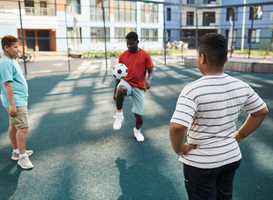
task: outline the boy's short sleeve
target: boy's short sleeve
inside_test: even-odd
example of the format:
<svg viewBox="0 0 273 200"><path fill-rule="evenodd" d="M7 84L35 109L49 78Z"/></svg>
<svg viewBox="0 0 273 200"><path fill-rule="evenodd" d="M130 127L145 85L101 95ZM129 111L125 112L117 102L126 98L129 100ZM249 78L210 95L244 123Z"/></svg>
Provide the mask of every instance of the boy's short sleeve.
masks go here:
<svg viewBox="0 0 273 200"><path fill-rule="evenodd" d="M187 93L188 89L184 88L180 94L178 98L175 111L170 122L175 123L182 125L186 127L190 127L192 120L197 110L197 104L194 100L194 97L191 95L187 95ZM193 94L192 92L191 94Z"/></svg>
<svg viewBox="0 0 273 200"><path fill-rule="evenodd" d="M253 89L249 86L248 91L249 89L248 94L249 94L246 102L244 106L243 105L243 110L247 112L249 114L256 112L264 108L265 106L266 108L266 104L265 103Z"/></svg>
<svg viewBox="0 0 273 200"><path fill-rule="evenodd" d="M2 63L0 67L0 71L2 82L3 83L10 81L13 81L13 69L12 64L8 63Z"/></svg>

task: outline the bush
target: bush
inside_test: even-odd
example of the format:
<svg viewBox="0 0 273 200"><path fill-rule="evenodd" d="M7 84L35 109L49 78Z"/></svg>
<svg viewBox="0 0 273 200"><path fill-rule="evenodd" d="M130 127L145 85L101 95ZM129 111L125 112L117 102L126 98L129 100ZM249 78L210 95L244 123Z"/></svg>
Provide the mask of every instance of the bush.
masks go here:
<svg viewBox="0 0 273 200"><path fill-rule="evenodd" d="M271 43L269 42L263 41L261 44L261 48L263 52L263 56L266 57L268 55L269 55L270 50L271 46Z"/></svg>

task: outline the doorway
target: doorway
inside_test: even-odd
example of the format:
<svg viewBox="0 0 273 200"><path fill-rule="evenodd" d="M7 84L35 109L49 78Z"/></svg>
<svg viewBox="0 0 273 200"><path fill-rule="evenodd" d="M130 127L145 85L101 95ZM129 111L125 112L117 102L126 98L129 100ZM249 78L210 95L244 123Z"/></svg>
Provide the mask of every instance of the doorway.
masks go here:
<svg viewBox="0 0 273 200"><path fill-rule="evenodd" d="M26 39L27 52L34 52L35 50L35 39ZM32 37L30 38L35 38L35 31L33 30L26 30L25 32L26 38Z"/></svg>
<svg viewBox="0 0 273 200"><path fill-rule="evenodd" d="M50 39L45 39L48 38L49 38L49 30L38 30L37 33L38 39L38 43L39 51L50 51ZM42 39L39 39L40 38Z"/></svg>

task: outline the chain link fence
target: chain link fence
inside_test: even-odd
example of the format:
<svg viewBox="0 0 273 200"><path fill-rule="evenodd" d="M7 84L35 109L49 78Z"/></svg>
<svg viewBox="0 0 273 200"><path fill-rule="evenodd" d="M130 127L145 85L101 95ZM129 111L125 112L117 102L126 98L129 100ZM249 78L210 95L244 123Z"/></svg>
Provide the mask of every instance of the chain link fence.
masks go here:
<svg viewBox="0 0 273 200"><path fill-rule="evenodd" d="M97 60L102 69L107 69L117 62L118 54L127 49L125 35L131 31L136 31L139 36L139 47L147 50L158 64L183 64L184 58L197 56L198 40L205 34L211 32L217 32L226 36L229 41L229 57L246 58L265 58L272 55L272 35L273 2L229 5L220 5L218 1L182 0L181 4L165 2L142 1L92 0L86 1L74 0L69 1L65 4L57 0L33 1L35 0L17 1L0 1L0 37L9 34L19 37L19 46L23 53L33 53L37 56L33 63L28 63L21 59L21 64L25 70L25 74L38 68L43 65L51 67L43 71L73 71L85 61Z"/></svg>

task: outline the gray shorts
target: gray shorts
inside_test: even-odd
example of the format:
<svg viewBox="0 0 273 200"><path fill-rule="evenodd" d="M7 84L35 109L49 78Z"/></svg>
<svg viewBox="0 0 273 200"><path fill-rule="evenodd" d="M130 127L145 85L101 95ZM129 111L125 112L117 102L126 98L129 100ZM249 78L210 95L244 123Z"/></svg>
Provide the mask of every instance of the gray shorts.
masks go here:
<svg viewBox="0 0 273 200"><path fill-rule="evenodd" d="M21 107L17 107L17 113L15 117L13 117L9 116L9 124L10 124L14 125L16 129L21 129L25 128L29 126L28 117L28 111L27 106L19 106ZM5 107L5 108L9 114L9 108Z"/></svg>
<svg viewBox="0 0 273 200"><path fill-rule="evenodd" d="M131 96L132 98L132 104L133 104L132 108L132 112L139 115L143 115L144 111L145 95L146 92L145 91L140 89L136 87L131 86L131 85L122 79L121 80L117 87L119 87L121 85L125 86L127 88L127 92L126 96Z"/></svg>

